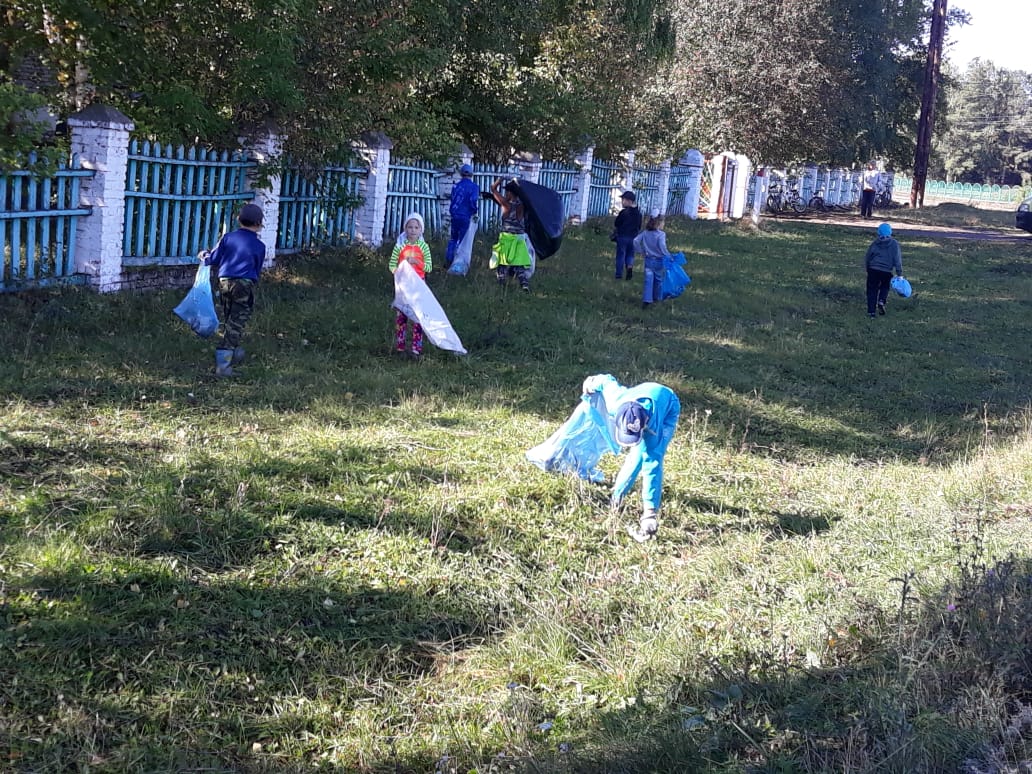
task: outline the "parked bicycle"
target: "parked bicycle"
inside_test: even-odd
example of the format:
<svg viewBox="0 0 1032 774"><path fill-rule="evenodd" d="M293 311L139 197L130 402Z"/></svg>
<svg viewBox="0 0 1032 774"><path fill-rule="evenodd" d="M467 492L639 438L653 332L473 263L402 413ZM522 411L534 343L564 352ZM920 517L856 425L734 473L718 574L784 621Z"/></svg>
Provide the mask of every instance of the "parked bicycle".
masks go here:
<svg viewBox="0 0 1032 774"><path fill-rule="evenodd" d="M798 214L806 212L806 205L801 196L797 186L793 185L786 192L781 183L772 183L768 189L767 204L767 210L776 213L791 210Z"/></svg>
<svg viewBox="0 0 1032 774"><path fill-rule="evenodd" d="M827 209L823 195L823 191L818 188L810 198L807 204L807 209L812 211L821 212L825 211Z"/></svg>

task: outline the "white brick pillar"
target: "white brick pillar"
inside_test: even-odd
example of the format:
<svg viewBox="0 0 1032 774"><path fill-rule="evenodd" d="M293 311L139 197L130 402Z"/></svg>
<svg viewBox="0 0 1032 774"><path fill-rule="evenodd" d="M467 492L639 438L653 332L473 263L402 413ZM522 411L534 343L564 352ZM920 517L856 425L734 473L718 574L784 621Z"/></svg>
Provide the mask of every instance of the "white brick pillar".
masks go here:
<svg viewBox="0 0 1032 774"><path fill-rule="evenodd" d="M752 162L745 154L733 154L736 165L733 189L730 198L730 217L734 219L740 219L744 216L748 194L748 185L752 171Z"/></svg>
<svg viewBox="0 0 1032 774"><path fill-rule="evenodd" d="M87 275L90 286L101 292L118 291L122 286L122 261L125 214L125 197L129 134L135 126L129 118L116 109L95 103L68 118L68 124L71 134L71 152L79 156L83 168L96 171L92 178L83 178L80 190L80 206L92 206L92 215L77 218L76 237L75 272Z"/></svg>
<svg viewBox="0 0 1032 774"><path fill-rule="evenodd" d="M393 144L384 134L377 132L364 134L361 141L353 146L356 153L368 167L368 175L360 182L358 194L364 199L355 216L355 238L359 241L378 248L382 243L386 217L386 209L391 152Z"/></svg>
<svg viewBox="0 0 1032 774"><path fill-rule="evenodd" d="M542 160L540 154L528 152L516 153L512 158L512 163L516 165L519 169L521 179L527 180L534 183L539 183L542 164Z"/></svg>
<svg viewBox="0 0 1032 774"><path fill-rule="evenodd" d="M615 207L619 209L620 197L624 191L634 191L635 152L632 150L625 152L622 159L623 165L622 175L619 184L619 190L611 191L611 209Z"/></svg>
<svg viewBox="0 0 1032 774"><path fill-rule="evenodd" d="M591 176L594 146L589 146L574 158L573 163L580 170L575 178L574 189L569 212L571 221L575 219L577 224L582 224L587 220L587 216L590 196Z"/></svg>
<svg viewBox="0 0 1032 774"><path fill-rule="evenodd" d="M258 236L266 247L266 256L264 266L268 267L274 264L279 231L280 195L281 176L277 174L267 177L266 187L260 187L258 183L261 166L256 170L252 170L249 178L255 193L254 202L263 209L263 224ZM276 162L282 154L283 138L274 128L266 127L253 137L240 138L241 145L248 152L249 156L261 165Z"/></svg>
<svg viewBox="0 0 1032 774"><path fill-rule="evenodd" d="M662 213L666 213L669 196L669 187L672 163L670 159L663 161L660 165L657 192L657 201L655 205Z"/></svg>

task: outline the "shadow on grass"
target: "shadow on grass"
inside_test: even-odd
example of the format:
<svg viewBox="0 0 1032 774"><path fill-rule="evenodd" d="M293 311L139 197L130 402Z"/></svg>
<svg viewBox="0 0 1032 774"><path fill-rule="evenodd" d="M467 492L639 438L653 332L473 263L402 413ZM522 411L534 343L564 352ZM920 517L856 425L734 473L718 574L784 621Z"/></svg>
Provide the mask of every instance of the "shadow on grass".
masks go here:
<svg viewBox="0 0 1032 774"><path fill-rule="evenodd" d="M470 596L341 584L330 578L319 584L284 581L272 588L240 580L180 577L140 566L127 566L121 573L103 579L86 572L42 573L7 587L0 603L0 725L6 733L5 761L24 761L25 770L59 770L103 763L106 770L168 770L171 761L183 771L213 759L235 771L256 752L225 744L226 735L258 742L279 734L327 733L356 703L373 701L402 684L436 674L466 649L489 642L505 624ZM278 707L277 696L294 705L312 707L294 714ZM268 758L261 770L281 770ZM286 764L282 770L304 770L304 764ZM44 727L52 730L41 737L29 731Z"/></svg>

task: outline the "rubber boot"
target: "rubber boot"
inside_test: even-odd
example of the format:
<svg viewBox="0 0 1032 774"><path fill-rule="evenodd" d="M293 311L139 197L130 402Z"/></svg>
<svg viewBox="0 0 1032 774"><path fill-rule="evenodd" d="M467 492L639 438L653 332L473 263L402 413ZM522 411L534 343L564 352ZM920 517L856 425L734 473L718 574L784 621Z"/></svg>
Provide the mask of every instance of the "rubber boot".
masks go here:
<svg viewBox="0 0 1032 774"><path fill-rule="evenodd" d="M233 377L235 374L231 366L232 358L234 350L226 349L215 349L215 356L216 366L215 375L218 377Z"/></svg>
<svg viewBox="0 0 1032 774"><path fill-rule="evenodd" d="M243 347L238 346L232 350L231 365L238 365L242 364L246 356L246 353Z"/></svg>

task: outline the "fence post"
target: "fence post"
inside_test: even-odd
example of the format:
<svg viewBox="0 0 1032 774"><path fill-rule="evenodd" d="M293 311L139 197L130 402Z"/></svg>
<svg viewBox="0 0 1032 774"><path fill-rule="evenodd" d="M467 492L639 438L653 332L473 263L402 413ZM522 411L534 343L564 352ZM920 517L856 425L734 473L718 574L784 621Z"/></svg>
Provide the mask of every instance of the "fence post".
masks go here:
<svg viewBox="0 0 1032 774"><path fill-rule="evenodd" d="M752 161L744 154L739 153L733 155L736 165L734 184L731 194L730 216L735 219L741 219L744 215L748 194L748 185L752 169Z"/></svg>
<svg viewBox="0 0 1032 774"><path fill-rule="evenodd" d="M694 220L698 218L703 166L705 162L703 154L698 149L689 149L684 155L679 164L688 168L688 182L684 200L684 214Z"/></svg>
<svg viewBox="0 0 1032 774"><path fill-rule="evenodd" d="M258 235L266 247L266 256L264 266L274 265L279 231L279 210L281 175L276 173L268 178L267 187L260 187L259 182L262 169L249 170L248 178L255 195L254 202L263 209L263 221L262 228ZM267 127L254 137L240 139L241 144L260 165L274 163L280 159L283 145L282 138L272 127Z"/></svg>
<svg viewBox="0 0 1032 774"><path fill-rule="evenodd" d="M518 166L521 178L530 182L539 183L542 162L540 154L528 152L521 152L516 154L512 157L512 161Z"/></svg>
<svg viewBox="0 0 1032 774"><path fill-rule="evenodd" d="M657 185L657 199L662 213L666 213L669 196L669 188L672 162L669 158L660 163L658 182Z"/></svg>
<svg viewBox="0 0 1032 774"><path fill-rule="evenodd" d="M587 219L590 197L591 176L594 147L590 145L574 158L574 165L580 169L575 179L574 193L570 205L570 220L576 219L576 223L583 224Z"/></svg>
<svg viewBox="0 0 1032 774"><path fill-rule="evenodd" d="M363 134L361 142L353 144L356 154L360 156L368 167L368 173L364 180L360 181L358 194L363 198L363 202L355 214L355 239L378 248L382 243L386 217L386 210L392 143L384 134L376 132Z"/></svg>
<svg viewBox="0 0 1032 774"><path fill-rule="evenodd" d="M125 196L129 134L134 127L132 120L116 109L95 103L69 117L67 122L71 133L71 152L80 156L82 168L96 171L92 178L83 178L80 189L80 206L92 206L92 215L77 218L75 272L87 275L89 285L102 293L121 290L125 208Z"/></svg>

